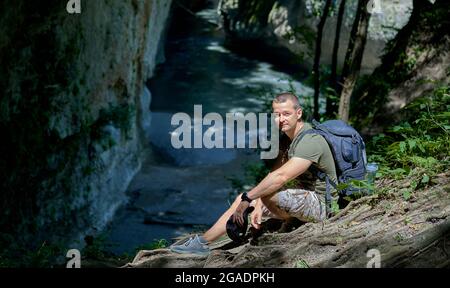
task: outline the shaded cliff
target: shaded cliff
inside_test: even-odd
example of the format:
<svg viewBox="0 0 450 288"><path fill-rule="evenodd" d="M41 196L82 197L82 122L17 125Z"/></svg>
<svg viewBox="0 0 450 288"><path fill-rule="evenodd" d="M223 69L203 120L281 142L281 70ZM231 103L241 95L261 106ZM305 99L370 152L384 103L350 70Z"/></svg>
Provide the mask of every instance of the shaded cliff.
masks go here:
<svg viewBox="0 0 450 288"><path fill-rule="evenodd" d="M367 134L377 134L394 121L398 121L403 115L398 111L414 100L428 95L438 86L448 86L450 79L450 36L448 29L450 22L450 2L443 0L437 0L433 5L428 1L421 1L415 0L413 13L407 25L401 29L395 38L388 43L386 51L382 58L382 63L372 74L361 81L353 96L353 106L351 112L355 120L355 124Z"/></svg>
<svg viewBox="0 0 450 288"><path fill-rule="evenodd" d="M129 1L82 1L82 14L67 14L65 1L54 0L40 1L17 1L7 0L0 3L0 93L0 132L2 136L0 168L1 185L0 210L2 214L0 222L1 232L14 235L23 235L17 241L26 240L33 234L33 242L45 239L72 239L101 230L125 199L124 191L141 164L142 128L148 127L150 120L149 110L150 94L143 84L150 77L156 64L164 60L160 42L169 12L171 1L139 0Z"/></svg>
<svg viewBox="0 0 450 288"><path fill-rule="evenodd" d="M322 9L315 4L317 1L304 0L300 1L286 0L253 0L249 1L227 0L221 0L219 6L219 12L221 16L224 28L231 42L245 49L241 46L248 46L249 53L256 53L263 48L270 55L284 61L288 61L292 63L299 63L304 70L311 71L312 61L314 57L314 41L319 20L317 13ZM395 36L397 30L407 23L410 13L411 1L398 1L394 3L382 0L380 5L383 12L372 15L369 27L369 34L362 64L362 73L369 73L380 64L379 58L387 41ZM331 59L337 19L337 7L325 24L322 42L322 51L321 64L327 65L331 64ZM343 63L356 8L357 1L347 1L341 33L341 38L338 56L339 66Z"/></svg>

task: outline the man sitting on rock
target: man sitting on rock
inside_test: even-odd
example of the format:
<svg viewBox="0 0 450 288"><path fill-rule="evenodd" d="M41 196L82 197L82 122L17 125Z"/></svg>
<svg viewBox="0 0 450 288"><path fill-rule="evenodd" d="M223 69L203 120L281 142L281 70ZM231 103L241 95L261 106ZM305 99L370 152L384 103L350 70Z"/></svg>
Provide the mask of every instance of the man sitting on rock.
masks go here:
<svg viewBox="0 0 450 288"><path fill-rule="evenodd" d="M196 235L180 243L175 243L170 247L171 251L179 253L190 253L204 255L210 252L208 245L226 233L226 224L230 217L239 225L244 225L244 211L251 205L255 208L251 215L251 225L256 229L260 229L262 216L279 219L287 220L293 217L305 222L316 222L324 220L326 216L325 202L324 198L325 190L323 185L316 185L317 177L309 169L312 165L322 170L334 181L336 181L336 171L333 157L327 142L322 136L315 134L306 134L300 139L302 132L311 129L311 125L302 120L302 111L297 97L291 93L283 93L276 96L272 104L273 112L276 116L275 120L284 137L289 141L286 151L282 149L282 143L280 143L280 152L273 170L255 187L248 192L239 195L231 206L218 220L212 227L201 236Z"/></svg>

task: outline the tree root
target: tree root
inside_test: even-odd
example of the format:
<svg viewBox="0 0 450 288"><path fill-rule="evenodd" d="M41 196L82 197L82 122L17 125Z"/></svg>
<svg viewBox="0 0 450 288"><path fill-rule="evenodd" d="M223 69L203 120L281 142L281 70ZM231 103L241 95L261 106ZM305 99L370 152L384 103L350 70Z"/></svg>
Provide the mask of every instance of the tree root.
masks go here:
<svg viewBox="0 0 450 288"><path fill-rule="evenodd" d="M310 267L366 267L371 259L366 253L373 248L380 253L380 267L449 267L450 235L450 198L448 190L448 174L443 174L438 180L440 184L424 190L414 192L415 197L406 202L398 190L387 197L376 195L364 197L352 202L338 214L322 223L306 223L290 233L266 233L255 241L223 251L227 244L220 246L207 257L175 254L166 249L139 252L132 263L127 264L126 267L296 267L298 262L305 263ZM397 187L406 183L396 183Z"/></svg>

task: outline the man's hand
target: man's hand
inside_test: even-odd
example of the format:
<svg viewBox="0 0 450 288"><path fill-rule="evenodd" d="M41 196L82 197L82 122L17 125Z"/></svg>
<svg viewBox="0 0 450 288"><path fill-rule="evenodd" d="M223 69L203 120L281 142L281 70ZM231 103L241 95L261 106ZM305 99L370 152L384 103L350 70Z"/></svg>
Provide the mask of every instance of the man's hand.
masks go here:
<svg viewBox="0 0 450 288"><path fill-rule="evenodd" d="M251 214L251 224L255 229L259 229L261 228L260 223L261 225L262 215L262 206L260 205L255 205L255 209Z"/></svg>
<svg viewBox="0 0 450 288"><path fill-rule="evenodd" d="M250 203L246 201L241 201L237 208L232 216L233 220L234 223L238 223L241 227L244 223L243 215L245 210L249 207Z"/></svg>

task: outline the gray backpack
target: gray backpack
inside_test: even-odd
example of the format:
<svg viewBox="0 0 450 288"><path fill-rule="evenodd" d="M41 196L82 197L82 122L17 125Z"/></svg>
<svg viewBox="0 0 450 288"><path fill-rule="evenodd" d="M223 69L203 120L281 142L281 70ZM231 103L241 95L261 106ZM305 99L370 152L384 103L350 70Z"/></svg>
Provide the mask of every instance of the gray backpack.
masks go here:
<svg viewBox="0 0 450 288"><path fill-rule="evenodd" d="M325 180L326 184L326 197L325 195L327 213L327 217L330 217L331 207L331 186L337 189L337 185L341 183L346 183L347 188L340 190L339 193L340 203L344 203L343 198L356 192L360 192L360 188L352 187L349 182L351 180L365 180L367 160L366 155L365 144L359 133L351 126L340 120L331 120L320 123L314 120L312 122L313 128L302 133L301 138L307 134L318 134L323 136L329 145L331 151L335 162L338 184L331 180L326 174L315 167L311 166L312 172L318 176L320 180Z"/></svg>

